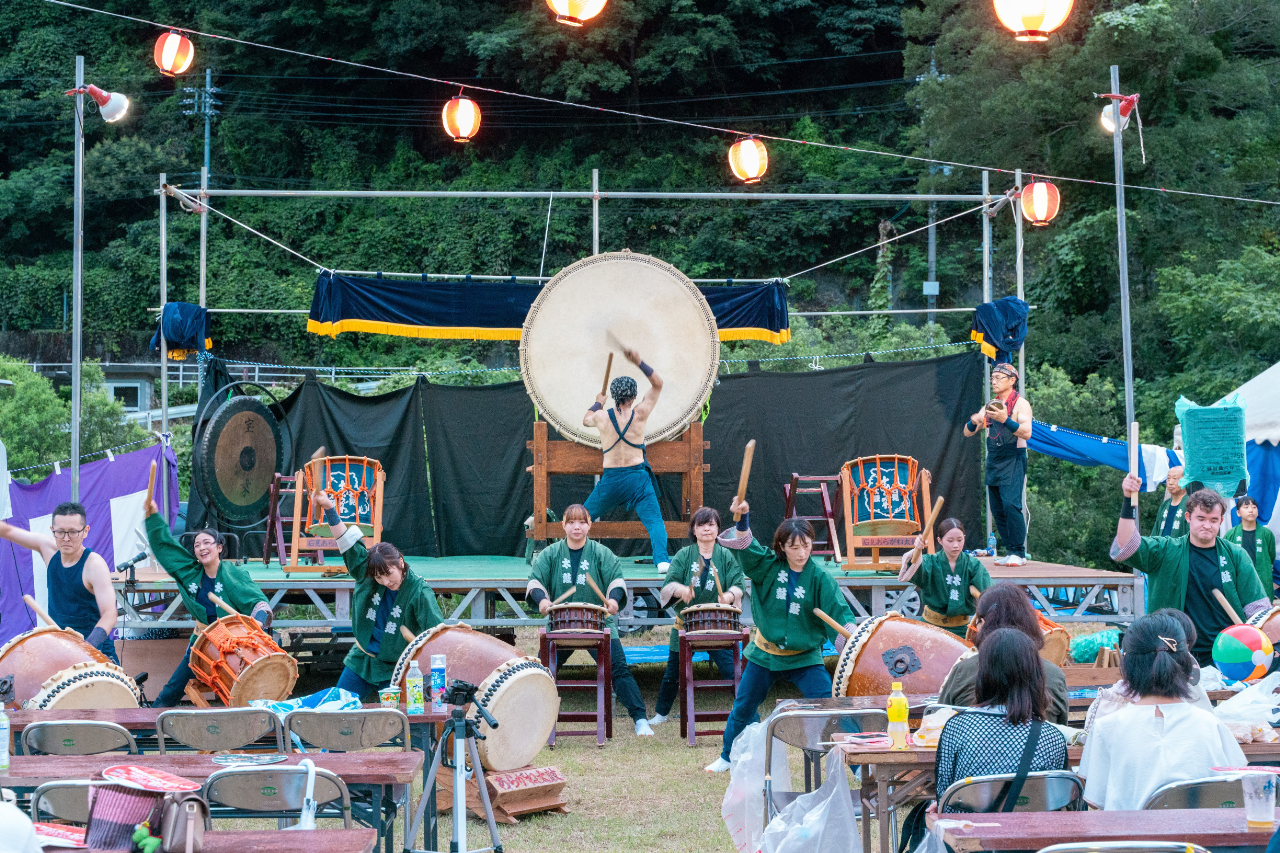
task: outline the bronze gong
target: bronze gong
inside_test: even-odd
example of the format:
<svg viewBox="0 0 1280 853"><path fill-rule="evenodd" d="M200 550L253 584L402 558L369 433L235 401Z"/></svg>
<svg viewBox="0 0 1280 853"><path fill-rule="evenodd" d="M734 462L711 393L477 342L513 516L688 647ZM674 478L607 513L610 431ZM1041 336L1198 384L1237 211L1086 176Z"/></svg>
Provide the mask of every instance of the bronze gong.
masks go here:
<svg viewBox="0 0 1280 853"><path fill-rule="evenodd" d="M269 408L255 397L237 396L223 403L214 413L204 430L197 456L201 472L200 484L207 498L221 516L234 521L254 520L266 512L269 501L269 489L283 450L279 423Z"/></svg>

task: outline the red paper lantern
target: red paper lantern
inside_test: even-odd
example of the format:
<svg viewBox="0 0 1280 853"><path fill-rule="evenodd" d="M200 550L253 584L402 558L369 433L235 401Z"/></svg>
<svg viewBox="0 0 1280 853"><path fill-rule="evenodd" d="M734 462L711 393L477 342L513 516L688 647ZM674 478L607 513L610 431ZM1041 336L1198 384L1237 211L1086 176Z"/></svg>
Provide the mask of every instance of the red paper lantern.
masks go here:
<svg viewBox="0 0 1280 853"><path fill-rule="evenodd" d="M194 50L191 41L184 35L176 31L171 31L160 36L156 43L154 51L154 61L163 75L173 77L186 71L192 64L194 57Z"/></svg>
<svg viewBox="0 0 1280 853"><path fill-rule="evenodd" d="M1017 41L1038 42L1047 41L1049 34L1060 27L1069 15L1073 6L1073 0L994 0L995 11L1002 25L1013 32Z"/></svg>
<svg viewBox="0 0 1280 853"><path fill-rule="evenodd" d="M1059 214L1060 198L1059 192L1053 184L1047 181L1036 181L1025 186L1022 191L1021 198L1021 206L1024 217L1034 226L1045 226Z"/></svg>
<svg viewBox="0 0 1280 853"><path fill-rule="evenodd" d="M447 134L457 142L465 142L474 137L481 123L481 114L477 104L466 96L458 95L445 104L442 114L443 125Z"/></svg>
<svg viewBox="0 0 1280 853"><path fill-rule="evenodd" d="M598 15L603 9L606 4L607 0L546 0L548 6L556 15L556 21L569 26L579 27L583 26L584 22Z"/></svg>
<svg viewBox="0 0 1280 853"><path fill-rule="evenodd" d="M768 166L768 155L764 143L754 137L748 137L737 142L729 150L729 163L733 172L739 179L748 184L757 183L766 171Z"/></svg>

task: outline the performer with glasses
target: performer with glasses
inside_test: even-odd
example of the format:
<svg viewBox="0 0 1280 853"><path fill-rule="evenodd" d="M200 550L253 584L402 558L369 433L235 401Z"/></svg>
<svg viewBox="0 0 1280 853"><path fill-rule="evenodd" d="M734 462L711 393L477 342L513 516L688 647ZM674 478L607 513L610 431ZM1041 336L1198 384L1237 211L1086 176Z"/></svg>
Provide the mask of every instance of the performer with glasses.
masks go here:
<svg viewBox="0 0 1280 853"><path fill-rule="evenodd" d="M84 541L89 531L86 510L79 502L63 502L54 509L51 522L51 535L44 536L0 520L0 537L39 554L47 567L48 614L60 627L73 629L83 635L88 643L98 649L115 664L120 664L110 635L116 625L117 613L109 566L101 556L85 546Z"/></svg>

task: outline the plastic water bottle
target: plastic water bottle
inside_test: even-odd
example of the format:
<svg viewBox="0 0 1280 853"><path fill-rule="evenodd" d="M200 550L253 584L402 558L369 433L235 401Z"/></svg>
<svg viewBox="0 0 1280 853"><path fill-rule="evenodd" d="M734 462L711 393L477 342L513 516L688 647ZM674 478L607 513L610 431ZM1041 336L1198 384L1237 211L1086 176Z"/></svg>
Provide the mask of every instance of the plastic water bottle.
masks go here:
<svg viewBox="0 0 1280 853"><path fill-rule="evenodd" d="M442 654L432 654L431 659L430 688L431 692L431 709L433 713L442 713L446 710L444 701L446 681L446 656Z"/></svg>
<svg viewBox="0 0 1280 853"><path fill-rule="evenodd" d="M8 717L4 712L2 707L0 707L0 776L8 776L10 765L9 747L10 743L10 722Z"/></svg>
<svg viewBox="0 0 1280 853"><path fill-rule="evenodd" d="M997 539L995 533L993 532L989 534L987 541L987 556L996 556L997 550Z"/></svg>
<svg viewBox="0 0 1280 853"><path fill-rule="evenodd" d="M424 681L423 674L416 659L411 662L406 681L407 699L406 697L407 711L408 715L420 715L425 713L424 690Z"/></svg>
<svg viewBox="0 0 1280 853"><path fill-rule="evenodd" d="M907 747L907 739L909 732L908 720L909 710L908 701L902 690L902 682L893 682L887 706L888 726L888 733L892 740L892 749L904 751Z"/></svg>

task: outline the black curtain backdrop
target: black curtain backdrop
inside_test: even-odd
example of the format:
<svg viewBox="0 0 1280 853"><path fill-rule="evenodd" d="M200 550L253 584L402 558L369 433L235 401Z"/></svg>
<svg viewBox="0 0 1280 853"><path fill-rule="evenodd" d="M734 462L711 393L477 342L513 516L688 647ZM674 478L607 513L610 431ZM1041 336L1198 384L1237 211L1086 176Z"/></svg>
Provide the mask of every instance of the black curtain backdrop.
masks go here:
<svg viewBox="0 0 1280 853"><path fill-rule="evenodd" d="M437 556L439 552L430 499L423 412L423 382L378 396L359 396L308 378L281 403L296 440L290 470L299 470L319 446L324 445L329 456L365 456L380 460L386 476L382 514L384 539L407 555Z"/></svg>

